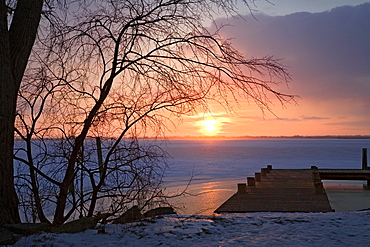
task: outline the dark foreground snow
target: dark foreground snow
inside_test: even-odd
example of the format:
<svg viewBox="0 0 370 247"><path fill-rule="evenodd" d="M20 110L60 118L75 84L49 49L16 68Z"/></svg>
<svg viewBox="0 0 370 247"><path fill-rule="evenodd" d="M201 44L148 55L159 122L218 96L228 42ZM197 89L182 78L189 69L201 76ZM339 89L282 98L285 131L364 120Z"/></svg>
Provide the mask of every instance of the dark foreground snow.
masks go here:
<svg viewBox="0 0 370 247"><path fill-rule="evenodd" d="M189 216L183 215L162 217L152 222L141 222L123 225L105 225L105 233L100 233L96 230L89 230L75 234L58 234L44 233L21 238L14 246L52 246L56 247L75 246L97 246L101 247L120 246L275 246L357 246L370 246L370 210L361 212L339 213L259 213L237 214L226 214L218 216Z"/></svg>

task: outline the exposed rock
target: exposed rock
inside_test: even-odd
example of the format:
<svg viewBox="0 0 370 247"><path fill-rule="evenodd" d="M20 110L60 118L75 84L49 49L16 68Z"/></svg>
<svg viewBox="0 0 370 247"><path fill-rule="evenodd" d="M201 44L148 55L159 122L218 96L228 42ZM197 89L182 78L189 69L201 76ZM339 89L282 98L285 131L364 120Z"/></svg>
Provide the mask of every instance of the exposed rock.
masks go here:
<svg viewBox="0 0 370 247"><path fill-rule="evenodd" d="M143 218L144 217L141 213L139 208L137 207L139 206L133 206L133 207L129 209L123 214L118 218L113 221L112 223L115 224L121 224L134 222L139 220Z"/></svg>
<svg viewBox="0 0 370 247"><path fill-rule="evenodd" d="M0 229L0 245L7 245L14 244L17 240L11 231L10 231L6 229Z"/></svg>
<svg viewBox="0 0 370 247"><path fill-rule="evenodd" d="M82 218L77 220L66 223L55 229L51 232L58 233L75 233L84 231L88 229L92 229L96 227L97 221L92 217L85 217L87 218Z"/></svg>
<svg viewBox="0 0 370 247"><path fill-rule="evenodd" d="M154 217L160 215L172 214L176 214L176 213L172 207L159 207L148 211L143 215L146 217Z"/></svg>
<svg viewBox="0 0 370 247"><path fill-rule="evenodd" d="M51 224L45 223L20 223L18 224L7 224L3 225L3 227L14 233L25 235L29 235L44 231L48 232L49 231L51 230Z"/></svg>

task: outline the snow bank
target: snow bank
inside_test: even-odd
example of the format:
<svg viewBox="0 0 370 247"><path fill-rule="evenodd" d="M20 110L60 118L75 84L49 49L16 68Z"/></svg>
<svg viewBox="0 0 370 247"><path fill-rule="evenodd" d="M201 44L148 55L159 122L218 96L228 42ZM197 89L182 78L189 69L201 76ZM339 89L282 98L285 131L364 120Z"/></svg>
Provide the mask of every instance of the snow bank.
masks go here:
<svg viewBox="0 0 370 247"><path fill-rule="evenodd" d="M105 225L105 233L100 233L96 230L88 230L84 232L73 234L56 234L44 233L21 238L14 246L52 246L56 247L77 246L97 246L101 247L120 246L220 246L271 246L275 245L286 246L368 246L370 242L370 210L361 212L341 213L260 213L238 214L225 214L217 216L189 216L183 215L162 217L152 222L140 222L122 225Z"/></svg>

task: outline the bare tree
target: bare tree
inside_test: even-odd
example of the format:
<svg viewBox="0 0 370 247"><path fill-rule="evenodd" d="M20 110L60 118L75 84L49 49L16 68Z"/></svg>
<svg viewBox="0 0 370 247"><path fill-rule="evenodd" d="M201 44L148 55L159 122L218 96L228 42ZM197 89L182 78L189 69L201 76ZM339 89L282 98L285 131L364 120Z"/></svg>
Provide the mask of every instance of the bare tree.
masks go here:
<svg viewBox="0 0 370 247"><path fill-rule="evenodd" d="M153 175L158 168L155 164L163 156L149 150L142 150L137 144L136 137L150 131L160 134L165 127L166 121L199 111L207 110L209 102L215 101L226 106L239 100L240 96L252 100L263 110L270 110L271 96L283 103L295 97L275 91L276 84L289 81L289 75L284 66L272 57L247 59L216 31L211 33L204 26L204 18L211 18L217 9L231 14L235 10L234 1L170 0L126 1L93 1L80 4L78 10L72 9L64 19L66 23L53 31L41 34L34 50L34 62L29 71L37 75L35 82L30 80L20 92L19 112L17 120L17 134L28 144L23 150L29 156L16 158L28 166L29 173L20 177L27 179L38 217L42 221L47 221L43 212L43 205L47 200L56 204L52 223L59 226L78 210L78 205L89 205L85 212L90 216L94 214L100 199L109 198L117 202L113 212L130 203L137 203L140 198L151 199L161 194L161 190L156 189L157 183L148 191L149 182L160 178L160 174ZM91 158L79 163L85 143L92 138L109 137L114 139L104 142L105 150L97 159ZM44 137L55 137L54 141L62 140L59 154L51 154L44 142ZM79 181L89 181L89 191L79 195L75 187L79 174L87 177ZM40 180L44 184L50 184L49 194L40 196ZM40 157L31 152L36 147L45 150ZM32 144L38 137L40 142Z"/></svg>
<svg viewBox="0 0 370 247"><path fill-rule="evenodd" d="M14 133L14 123L16 111L16 101L18 92L27 63L36 35L40 19L43 2L42 0L31 1L23 0L19 0L15 7L7 1L3 0L0 5L0 76L0 152L0 224L7 223L12 223L20 221L18 210L18 199L14 188L13 173L13 155ZM14 13L9 17L9 13Z"/></svg>
<svg viewBox="0 0 370 247"><path fill-rule="evenodd" d="M17 121L15 126L18 137L15 159L19 162L17 166L16 186L21 200L21 208L27 221L36 222L50 222L45 215L45 210L49 212L55 209L58 202L55 199L61 186L60 179L65 173L65 167L74 144L74 137L67 135L67 131L59 121L55 121L48 105L54 105L52 101L57 93L64 92L62 87L69 87L63 80L47 77L43 68L34 68L32 78L25 76L28 83L23 85L19 93ZM99 211L108 210L112 214L119 212L133 204L141 204L141 208L145 207L150 202L157 201L164 197L160 185L162 176L166 167L165 156L161 149L153 144L140 142L134 138L129 140L119 141L110 138L102 141L99 136L96 143L90 137L85 142L77 157L73 183L68 188L69 195L66 204L68 211L64 217L66 219L79 212L79 217L88 216L93 216L98 203L103 204ZM54 135L59 131L62 135L58 138L49 138ZM104 131L109 134L109 125Z"/></svg>

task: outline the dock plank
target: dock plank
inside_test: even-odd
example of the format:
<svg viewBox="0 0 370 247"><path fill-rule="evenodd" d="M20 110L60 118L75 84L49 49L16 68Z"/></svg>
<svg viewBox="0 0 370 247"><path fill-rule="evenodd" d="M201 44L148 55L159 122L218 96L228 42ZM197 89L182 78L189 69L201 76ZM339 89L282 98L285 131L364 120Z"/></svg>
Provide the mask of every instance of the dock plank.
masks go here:
<svg viewBox="0 0 370 247"><path fill-rule="evenodd" d="M309 169L271 169L262 173L260 177L260 181L256 181L254 186L248 186L246 192L248 193L237 193L232 196L215 211L215 213L258 212L331 212L332 210L324 189L318 191L315 186L318 181L316 171Z"/></svg>

